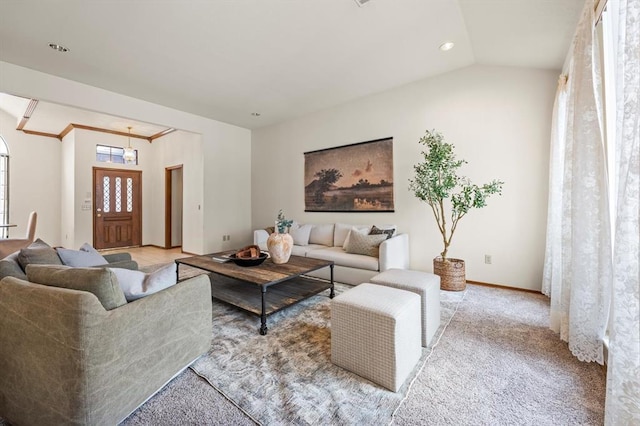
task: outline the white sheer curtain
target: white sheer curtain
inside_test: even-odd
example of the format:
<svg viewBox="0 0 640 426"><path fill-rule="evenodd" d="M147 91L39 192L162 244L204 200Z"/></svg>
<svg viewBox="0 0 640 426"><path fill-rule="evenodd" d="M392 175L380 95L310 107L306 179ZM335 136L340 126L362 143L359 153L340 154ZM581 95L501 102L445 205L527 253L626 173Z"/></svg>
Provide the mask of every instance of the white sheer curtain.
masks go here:
<svg viewBox="0 0 640 426"><path fill-rule="evenodd" d="M616 143L617 209L615 227L614 272L607 382L605 425L640 425L640 211L640 0L618 0L619 11L616 74Z"/></svg>
<svg viewBox="0 0 640 426"><path fill-rule="evenodd" d="M594 14L592 2L587 1L576 32L566 91L557 96L551 152L549 216L543 285L543 292L551 297L551 328L560 334L561 339L566 340L572 353L582 361L603 363L603 341L609 312L611 273L611 244L606 167L601 116L599 51L593 25Z"/></svg>

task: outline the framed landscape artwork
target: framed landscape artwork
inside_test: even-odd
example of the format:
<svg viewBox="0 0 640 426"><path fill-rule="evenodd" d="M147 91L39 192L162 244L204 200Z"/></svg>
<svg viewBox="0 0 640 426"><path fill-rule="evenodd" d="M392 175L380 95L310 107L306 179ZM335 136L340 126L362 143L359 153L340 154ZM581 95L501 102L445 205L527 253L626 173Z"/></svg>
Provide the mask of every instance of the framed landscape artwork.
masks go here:
<svg viewBox="0 0 640 426"><path fill-rule="evenodd" d="M394 212L393 175L393 138L381 139L304 153L305 159L305 211L310 212Z"/></svg>

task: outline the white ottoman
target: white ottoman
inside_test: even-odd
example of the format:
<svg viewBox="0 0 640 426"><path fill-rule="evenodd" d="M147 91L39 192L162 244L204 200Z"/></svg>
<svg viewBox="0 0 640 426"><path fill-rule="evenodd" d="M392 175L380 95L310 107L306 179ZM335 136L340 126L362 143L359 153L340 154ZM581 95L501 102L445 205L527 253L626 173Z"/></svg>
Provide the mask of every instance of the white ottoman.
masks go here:
<svg viewBox="0 0 640 426"><path fill-rule="evenodd" d="M440 325L440 276L426 272L398 269L390 269L371 278L370 282L376 284L400 289L413 292L421 296L422 346L427 347Z"/></svg>
<svg viewBox="0 0 640 426"><path fill-rule="evenodd" d="M387 287L364 283L337 296L331 302L331 361L335 364L395 392L397 392L415 366L421 355L420 297L410 292Z"/></svg>

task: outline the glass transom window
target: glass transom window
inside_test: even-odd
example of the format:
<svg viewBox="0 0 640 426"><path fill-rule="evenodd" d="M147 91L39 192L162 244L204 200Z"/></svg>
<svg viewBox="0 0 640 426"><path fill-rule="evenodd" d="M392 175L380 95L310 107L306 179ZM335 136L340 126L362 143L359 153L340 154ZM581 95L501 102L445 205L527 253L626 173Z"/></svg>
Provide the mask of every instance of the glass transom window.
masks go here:
<svg viewBox="0 0 640 426"><path fill-rule="evenodd" d="M120 147L116 147L101 145L96 145L96 161L101 162L123 164L131 164L138 165L138 150L134 150L135 156L135 161L131 163L126 163L124 156L124 148Z"/></svg>

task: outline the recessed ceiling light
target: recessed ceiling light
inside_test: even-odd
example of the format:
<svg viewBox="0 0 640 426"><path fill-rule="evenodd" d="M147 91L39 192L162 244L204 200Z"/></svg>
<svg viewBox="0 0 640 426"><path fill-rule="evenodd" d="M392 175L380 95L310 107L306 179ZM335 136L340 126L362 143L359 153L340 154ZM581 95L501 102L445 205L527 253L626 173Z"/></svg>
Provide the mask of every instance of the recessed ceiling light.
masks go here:
<svg viewBox="0 0 640 426"><path fill-rule="evenodd" d="M49 47L59 52L69 52L69 49L61 45L54 43L49 43Z"/></svg>
<svg viewBox="0 0 640 426"><path fill-rule="evenodd" d="M453 42L445 42L439 46L439 49L442 51L447 51L452 49L455 45Z"/></svg>
<svg viewBox="0 0 640 426"><path fill-rule="evenodd" d="M261 114L258 112L252 112L251 115L255 117L259 117Z"/></svg>

